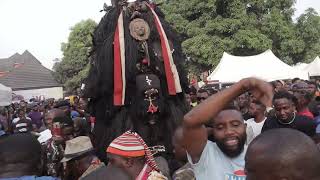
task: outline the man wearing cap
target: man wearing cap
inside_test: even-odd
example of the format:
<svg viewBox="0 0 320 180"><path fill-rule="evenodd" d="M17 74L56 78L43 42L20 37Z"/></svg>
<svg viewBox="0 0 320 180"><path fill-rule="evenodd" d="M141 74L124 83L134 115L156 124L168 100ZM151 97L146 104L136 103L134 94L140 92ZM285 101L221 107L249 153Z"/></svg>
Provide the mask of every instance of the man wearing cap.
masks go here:
<svg viewBox="0 0 320 180"><path fill-rule="evenodd" d="M93 172L98 168L99 168L105 165L104 164L100 162L100 160L94 155L94 151L90 138L86 136L79 136L79 137L66 141L66 146L64 154L64 158L61 161L62 163L67 162L67 170L68 170L65 177L68 179L81 179Z"/></svg>
<svg viewBox="0 0 320 180"><path fill-rule="evenodd" d="M150 149L146 144L142 138L135 132L128 131L123 134L117 138L113 140L107 149L108 156L110 165L115 166L122 169L133 179L137 180L141 180L168 179L162 175L155 161L152 153ZM163 151L159 147L159 150L155 150L155 152Z"/></svg>

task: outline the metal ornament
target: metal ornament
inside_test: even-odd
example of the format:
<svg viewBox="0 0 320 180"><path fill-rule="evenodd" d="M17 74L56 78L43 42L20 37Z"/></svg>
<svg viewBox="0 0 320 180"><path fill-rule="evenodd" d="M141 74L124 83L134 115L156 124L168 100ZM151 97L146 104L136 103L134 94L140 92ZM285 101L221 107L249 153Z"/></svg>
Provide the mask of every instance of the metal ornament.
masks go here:
<svg viewBox="0 0 320 180"><path fill-rule="evenodd" d="M145 41L149 38L150 34L150 28L147 22L142 19L138 18L135 19L130 22L130 23L129 27L131 36L135 39L139 41Z"/></svg>

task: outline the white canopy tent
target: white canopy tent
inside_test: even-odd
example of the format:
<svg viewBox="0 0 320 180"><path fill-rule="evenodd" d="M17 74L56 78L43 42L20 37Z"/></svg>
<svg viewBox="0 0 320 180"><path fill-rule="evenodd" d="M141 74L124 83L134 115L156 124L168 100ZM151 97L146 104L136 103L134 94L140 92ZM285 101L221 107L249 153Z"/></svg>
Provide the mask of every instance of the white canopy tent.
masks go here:
<svg viewBox="0 0 320 180"><path fill-rule="evenodd" d="M304 63L299 63L293 66L293 67L298 70L303 71L304 71L304 69L310 64Z"/></svg>
<svg viewBox="0 0 320 180"><path fill-rule="evenodd" d="M283 62L274 55L271 50L267 50L267 51L261 54L253 56L246 56L242 57L238 56L234 56L227 53L224 53L222 58L220 62L213 72L208 78L208 81L212 81L217 80L223 83L232 83L237 82L241 79L251 77L256 77L268 81L281 80L288 79L292 79L297 77L301 79L308 79L308 73L303 71L298 70L290 66Z"/></svg>
<svg viewBox="0 0 320 180"><path fill-rule="evenodd" d="M5 85L0 84L0 106L7 106L11 104L12 100L12 89L9 87L3 86Z"/></svg>
<svg viewBox="0 0 320 180"><path fill-rule="evenodd" d="M319 57L315 57L317 58L307 66L304 68L304 72L305 71L309 73L309 76L320 76L320 59Z"/></svg>

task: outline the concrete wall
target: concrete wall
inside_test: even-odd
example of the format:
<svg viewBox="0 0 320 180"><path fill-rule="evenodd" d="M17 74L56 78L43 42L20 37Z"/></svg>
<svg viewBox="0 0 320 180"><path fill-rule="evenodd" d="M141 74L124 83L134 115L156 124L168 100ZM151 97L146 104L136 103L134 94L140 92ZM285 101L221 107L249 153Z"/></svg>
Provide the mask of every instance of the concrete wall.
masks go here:
<svg viewBox="0 0 320 180"><path fill-rule="evenodd" d="M55 87L51 88L36 89L28 90L23 90L13 91L16 95L20 95L24 97L25 100L30 100L28 99L35 98L41 96L45 97L45 99L52 98L58 99L63 98L63 88L61 87Z"/></svg>

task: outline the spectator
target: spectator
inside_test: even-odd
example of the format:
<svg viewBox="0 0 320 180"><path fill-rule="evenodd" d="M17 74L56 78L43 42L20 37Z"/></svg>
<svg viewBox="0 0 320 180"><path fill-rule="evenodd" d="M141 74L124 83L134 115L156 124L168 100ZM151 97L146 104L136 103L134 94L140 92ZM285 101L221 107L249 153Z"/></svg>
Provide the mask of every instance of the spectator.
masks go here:
<svg viewBox="0 0 320 180"><path fill-rule="evenodd" d="M183 146L183 131L182 127L178 127L175 132L172 141L174 147L174 151L175 159L179 161L182 165L182 167L175 171L173 175L173 180L182 180L186 179L191 180L195 180L195 176L192 168L190 163L188 163L186 150Z"/></svg>
<svg viewBox="0 0 320 180"><path fill-rule="evenodd" d="M6 134L5 128L4 127L1 121L0 122L0 136L2 136Z"/></svg>
<svg viewBox="0 0 320 180"><path fill-rule="evenodd" d="M75 118L74 121L74 137L83 136L89 136L90 130L90 128L87 121L85 120L87 119L81 118Z"/></svg>
<svg viewBox="0 0 320 180"><path fill-rule="evenodd" d="M185 96L186 102L189 108L192 108L191 103L191 96L189 94L185 94Z"/></svg>
<svg viewBox="0 0 320 180"><path fill-rule="evenodd" d="M28 117L31 118L32 124L35 124L38 130L39 129L40 129L43 124L43 118L40 111L39 110L39 105L37 104L33 104L31 112L28 115Z"/></svg>
<svg viewBox="0 0 320 180"><path fill-rule="evenodd" d="M79 108L79 109L86 110L87 109L87 105L88 103L87 99L83 98L80 98L79 101L79 106L78 104Z"/></svg>
<svg viewBox="0 0 320 180"><path fill-rule="evenodd" d="M205 101L193 109L184 116L183 129L184 142L188 153L188 160L192 167L193 167L196 179L204 180L215 179L219 180L226 179L234 179L243 180L245 179L244 168L244 156L246 152L246 148L245 144L246 138L246 127L240 111L228 109L223 110L228 104L238 96L252 90L259 100L264 103L269 107L272 105L272 99L273 93L272 88L269 83L252 78L242 80L229 88L222 91L218 94L210 97ZM207 140L207 131L204 125L211 122L213 129L213 133L216 143L211 142Z"/></svg>
<svg viewBox="0 0 320 180"><path fill-rule="evenodd" d="M277 92L285 90L284 89L284 85L286 84L282 81L278 80L273 82L272 81L273 88L274 86L274 91Z"/></svg>
<svg viewBox="0 0 320 180"><path fill-rule="evenodd" d="M319 111L317 107L319 103L319 97L317 96L318 92L317 85L315 82L308 82L308 90L311 95L312 95L312 99L308 106L308 107L310 111L313 115L315 118L320 115L319 112Z"/></svg>
<svg viewBox="0 0 320 180"><path fill-rule="evenodd" d="M192 108L196 106L197 106L198 102L197 104L197 89L193 86L192 85L190 89L190 93L189 96L190 94L191 103L192 104L190 104Z"/></svg>
<svg viewBox="0 0 320 180"><path fill-rule="evenodd" d="M9 126L8 119L9 121L8 115L9 117L8 113L8 110L4 107L0 107L0 123L2 127L4 132L8 132L9 130Z"/></svg>
<svg viewBox="0 0 320 180"><path fill-rule="evenodd" d="M298 78L294 78L293 80L292 78L292 84L295 84L301 82L302 80Z"/></svg>
<svg viewBox="0 0 320 180"><path fill-rule="evenodd" d="M37 140L30 134L15 134L13 135L0 137L0 180L57 180L57 178L51 177L38 177L41 173L41 146Z"/></svg>
<svg viewBox="0 0 320 180"><path fill-rule="evenodd" d="M212 95L218 93L218 90L217 90L213 87L211 88L206 89L209 94L210 97Z"/></svg>
<svg viewBox="0 0 320 180"><path fill-rule="evenodd" d="M297 113L298 115L305 116L313 120L314 118L313 114L310 111L308 107L309 103L312 101L313 97L309 92L308 89L308 84L304 82L300 82L302 83L295 84L292 88L293 94L297 99L296 105Z"/></svg>
<svg viewBox="0 0 320 180"><path fill-rule="evenodd" d="M44 115L47 111L46 107L44 106L46 106L45 103L46 102L44 102L40 104L39 108L39 112L40 112L42 117L44 117Z"/></svg>
<svg viewBox="0 0 320 180"><path fill-rule="evenodd" d="M47 99L45 105L48 107L46 109L50 110L54 108L55 104L54 98L49 98L51 99Z"/></svg>
<svg viewBox="0 0 320 180"><path fill-rule="evenodd" d="M207 91L204 89L200 89L197 93L197 100L198 104L199 104L205 100L209 97L209 95L208 91Z"/></svg>
<svg viewBox="0 0 320 180"><path fill-rule="evenodd" d="M32 123L30 118L26 117L26 115L24 109L18 109L17 113L18 117L14 119L13 118L12 125L14 134L15 133L24 133L31 132L33 128L32 127Z"/></svg>
<svg viewBox="0 0 320 180"><path fill-rule="evenodd" d="M309 137L298 131L289 129L274 129L260 135L249 145L246 156L246 168L247 180L316 180L320 179L320 170L319 172L320 162L319 149L313 141Z"/></svg>
<svg viewBox="0 0 320 180"><path fill-rule="evenodd" d="M247 93L245 93L241 95L237 98L237 104L240 110L240 111L242 114L244 120L250 119L251 117L249 113L249 97Z"/></svg>
<svg viewBox="0 0 320 180"><path fill-rule="evenodd" d="M73 130L73 123L71 119L67 117L66 118L65 112L59 109L52 109L47 113L45 117L45 121L46 127L50 130L51 130L53 137L49 140L43 144L44 154L44 160L45 170L46 174L52 176L56 177L60 177L62 176L63 168L62 164L60 162L63 156L63 153L65 141L70 139L74 136L69 135L74 133L71 131L70 133L70 127L71 125Z"/></svg>
<svg viewBox="0 0 320 180"><path fill-rule="evenodd" d="M65 100L62 100L58 101L54 107L55 108L57 108L63 110L66 115L67 116L71 118L71 113L70 115L71 111L71 106L69 102L70 101Z"/></svg>
<svg viewBox="0 0 320 180"><path fill-rule="evenodd" d="M86 99L84 98L80 98L78 105L77 107L76 105L76 109L80 115L80 117L84 117L88 120L89 120L90 114L87 113L87 105L88 103Z"/></svg>
<svg viewBox="0 0 320 180"><path fill-rule="evenodd" d="M248 131L252 130L253 134L253 138L254 138L260 134L263 126L267 118L265 117L266 109L265 105L264 105L260 102L256 100L251 102L249 107L249 111L250 115L254 118L252 118L246 121L247 127L247 134L248 136Z"/></svg>
<svg viewBox="0 0 320 180"><path fill-rule="evenodd" d="M264 132L271 129L280 128L291 128L296 129L306 134L312 138L315 134L316 126L315 122L308 118L309 117L297 115L295 112L295 102L296 100L294 96L287 92L279 92L274 95L273 102L274 107L275 111L275 115L273 116L268 117L262 129L262 132Z"/></svg>
<svg viewBox="0 0 320 180"><path fill-rule="evenodd" d="M168 162L164 157L160 156L155 156L157 157L154 157L156 163L159 169L159 170L163 176L160 176L160 178L164 178L171 179L169 166ZM157 150L155 150L154 153L157 153ZM163 149L162 147L163 151L165 151L164 146Z"/></svg>
<svg viewBox="0 0 320 180"><path fill-rule="evenodd" d="M308 90L307 88L308 91L312 96L314 99L316 96L316 94L318 90L317 88L317 84L315 82L309 81L307 82L308 86Z"/></svg>
<svg viewBox="0 0 320 180"><path fill-rule="evenodd" d="M74 109L76 108L72 106L71 109L71 113L70 114L73 121L75 118L81 117L80 116L79 112Z"/></svg>
<svg viewBox="0 0 320 180"><path fill-rule="evenodd" d="M26 111L27 113L27 103L23 100L21 100L18 106L19 109L23 109L25 113Z"/></svg>
<svg viewBox="0 0 320 180"><path fill-rule="evenodd" d="M114 166L108 165L106 168L104 167L96 169L94 172L87 175L80 180L97 180L101 179L108 180L130 180L130 179L123 170Z"/></svg>
<svg viewBox="0 0 320 180"><path fill-rule="evenodd" d="M73 104L71 105L75 106L78 106L79 104L79 97L78 96L74 96L73 99Z"/></svg>
<svg viewBox="0 0 320 180"><path fill-rule="evenodd" d="M59 109L63 111L64 112L64 116L59 116L58 120L60 124L63 128L62 129L63 132L62 132L64 136L64 140L68 140L73 138L73 122L71 116L71 107L69 101L65 100L61 100L57 102L57 103L54 107L55 109Z"/></svg>
<svg viewBox="0 0 320 180"><path fill-rule="evenodd" d="M105 167L105 166L94 154L94 150L91 142L89 137L85 136L80 136L73 139L66 141L66 147L64 153L64 157L61 161L62 163L67 162L68 171L69 173L65 176L67 180L68 179L83 179L83 178L91 173L94 173L95 170L99 168Z"/></svg>

